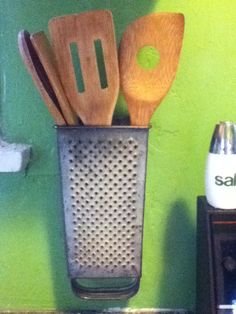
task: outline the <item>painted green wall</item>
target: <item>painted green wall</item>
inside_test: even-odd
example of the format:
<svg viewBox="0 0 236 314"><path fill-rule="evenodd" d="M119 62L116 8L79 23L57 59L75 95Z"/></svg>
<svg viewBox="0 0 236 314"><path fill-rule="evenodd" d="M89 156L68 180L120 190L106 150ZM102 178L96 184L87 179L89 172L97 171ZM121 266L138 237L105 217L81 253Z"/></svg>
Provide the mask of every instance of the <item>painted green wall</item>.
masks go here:
<svg viewBox="0 0 236 314"><path fill-rule="evenodd" d="M183 0L148 0L66 0L0 0L0 116L2 133L9 142L20 142L32 144L33 156L27 173L17 174L0 174L0 309L59 309L64 310L126 306L135 308L146 307L177 307L193 309L195 300L195 232L196 196L204 193L204 163L214 125L220 120L236 120L235 100L236 94L236 2L232 0L201 0L197 1ZM63 240L59 179L58 173L55 131L52 127L53 123L19 57L16 41L18 31L24 28L32 32L46 29L48 20L53 16L79 12L98 8L107 8L113 11L118 41L127 24L139 16L151 12L178 11L185 14L186 26L183 49L176 79L169 93L153 118L149 146L143 258L143 274L140 291L135 297L126 302L102 302L82 301L73 296L67 279ZM123 100L119 98L116 115L120 116L126 112Z"/></svg>

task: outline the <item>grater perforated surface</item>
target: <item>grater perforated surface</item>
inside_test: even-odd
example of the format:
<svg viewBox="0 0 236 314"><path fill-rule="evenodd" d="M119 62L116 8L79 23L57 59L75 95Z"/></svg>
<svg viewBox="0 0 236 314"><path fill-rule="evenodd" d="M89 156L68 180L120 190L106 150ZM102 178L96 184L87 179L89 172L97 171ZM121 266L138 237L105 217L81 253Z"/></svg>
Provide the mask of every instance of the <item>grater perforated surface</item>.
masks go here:
<svg viewBox="0 0 236 314"><path fill-rule="evenodd" d="M58 128L59 149L61 165L63 194L69 270L71 277L126 277L139 276L141 259L143 215L147 137L147 129L121 128L78 128Z"/></svg>

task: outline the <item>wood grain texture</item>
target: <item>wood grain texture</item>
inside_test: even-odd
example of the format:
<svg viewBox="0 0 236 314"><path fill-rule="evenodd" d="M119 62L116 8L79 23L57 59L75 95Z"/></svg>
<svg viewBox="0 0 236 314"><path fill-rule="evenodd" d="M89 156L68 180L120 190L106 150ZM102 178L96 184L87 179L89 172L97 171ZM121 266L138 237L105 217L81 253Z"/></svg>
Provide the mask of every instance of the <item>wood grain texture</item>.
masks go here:
<svg viewBox="0 0 236 314"><path fill-rule="evenodd" d="M132 125L143 126L148 125L155 110L160 104L162 100L168 92L175 77L177 69L182 43L184 28L184 15L177 13L155 13L141 17L128 26L122 37L119 50L119 60L121 87L128 106ZM155 68L146 70L139 66L137 62L137 54L139 50L146 46L151 46L157 49L160 55L160 61Z"/></svg>
<svg viewBox="0 0 236 314"><path fill-rule="evenodd" d="M37 88L39 92L54 120L57 125L66 125L66 121L60 111L56 106L53 100L53 94L50 87L46 74L39 60L32 44L30 40L30 34L24 30L19 32L18 37L18 45L21 56L23 61Z"/></svg>
<svg viewBox="0 0 236 314"><path fill-rule="evenodd" d="M56 58L61 81L70 103L75 111L80 117L84 124L89 125L110 125L119 91L119 73L117 57L117 50L114 32L113 18L111 12L107 10L97 10L88 12L55 18L49 21L49 29L52 40L53 47ZM101 40L103 51L107 80L108 84L107 88L101 88L94 45L94 41ZM77 84L70 49L71 43L76 43L79 53L81 67L85 90L82 92L78 92Z"/></svg>
<svg viewBox="0 0 236 314"><path fill-rule="evenodd" d="M40 32L31 34L30 38L36 52L44 69L46 73L57 98L59 104L64 117L68 125L76 125L78 120L76 114L72 110L66 96L59 78L59 75L56 67L55 62L54 56L49 42L44 32Z"/></svg>

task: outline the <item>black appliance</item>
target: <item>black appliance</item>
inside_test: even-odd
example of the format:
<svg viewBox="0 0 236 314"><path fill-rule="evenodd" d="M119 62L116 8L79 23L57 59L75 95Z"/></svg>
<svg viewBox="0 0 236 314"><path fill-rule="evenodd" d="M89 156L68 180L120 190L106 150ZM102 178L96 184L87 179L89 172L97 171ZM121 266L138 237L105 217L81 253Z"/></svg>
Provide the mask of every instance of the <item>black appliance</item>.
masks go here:
<svg viewBox="0 0 236 314"><path fill-rule="evenodd" d="M215 208L209 205L205 197L200 195L197 202L197 291L196 310L197 314L236 314L236 209L230 210L224 210Z"/></svg>

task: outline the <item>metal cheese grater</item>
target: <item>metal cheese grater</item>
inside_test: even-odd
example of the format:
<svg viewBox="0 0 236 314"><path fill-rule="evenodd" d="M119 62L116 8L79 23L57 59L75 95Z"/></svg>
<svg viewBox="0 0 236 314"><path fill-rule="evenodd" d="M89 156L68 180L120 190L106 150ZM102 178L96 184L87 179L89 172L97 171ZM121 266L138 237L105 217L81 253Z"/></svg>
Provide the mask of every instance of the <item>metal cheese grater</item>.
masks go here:
<svg viewBox="0 0 236 314"><path fill-rule="evenodd" d="M142 246L143 214L144 206L147 144L149 129L145 127L140 128L123 126L101 127L61 127L57 128L64 211L68 269L74 292L82 298L128 298L138 291L141 274ZM81 285L84 279L90 279L90 282L100 279L112 279L117 280L122 278L131 280L123 286L95 287Z"/></svg>

